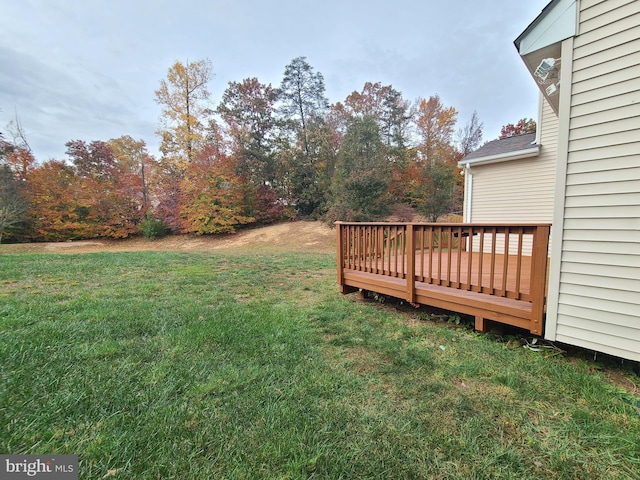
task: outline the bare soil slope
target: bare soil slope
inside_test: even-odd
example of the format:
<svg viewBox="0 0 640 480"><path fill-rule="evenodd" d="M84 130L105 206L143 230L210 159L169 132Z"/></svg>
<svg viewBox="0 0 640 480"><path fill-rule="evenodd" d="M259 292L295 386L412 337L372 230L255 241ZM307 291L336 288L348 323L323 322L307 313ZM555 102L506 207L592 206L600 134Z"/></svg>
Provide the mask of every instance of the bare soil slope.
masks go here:
<svg viewBox="0 0 640 480"><path fill-rule="evenodd" d="M208 236L197 236L175 235L156 240L137 238L121 240L105 240L101 239L63 242L21 244L0 244L0 253L83 253L107 251L143 251L148 250L183 251L211 251L227 249L273 249L287 251L306 251L331 253L335 251L335 230L320 222L297 221L242 231L232 235Z"/></svg>

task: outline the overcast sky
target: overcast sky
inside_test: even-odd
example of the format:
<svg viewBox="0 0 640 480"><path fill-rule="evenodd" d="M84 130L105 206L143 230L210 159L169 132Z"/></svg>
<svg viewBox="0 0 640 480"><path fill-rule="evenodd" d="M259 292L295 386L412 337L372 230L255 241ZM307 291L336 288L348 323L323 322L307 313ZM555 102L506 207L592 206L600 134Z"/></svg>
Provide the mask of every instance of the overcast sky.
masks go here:
<svg viewBox="0 0 640 480"><path fill-rule="evenodd" d="M215 73L209 88L216 106L229 82L256 76L260 82L279 86L286 65L294 58L303 55L314 69L324 75L327 95L331 103L342 101L353 91L360 91L366 81L391 85L410 101L438 94L445 105L457 108L460 128L476 109L484 127L484 140L496 139L502 125L537 115L538 92L512 42L545 7L547 0L181 0L0 0L0 131L6 132L6 124L18 115L38 161L64 157L67 140L106 140L124 135L145 140L151 153L156 154L159 141L155 133L161 108L154 102L154 92L174 61L210 59Z"/></svg>

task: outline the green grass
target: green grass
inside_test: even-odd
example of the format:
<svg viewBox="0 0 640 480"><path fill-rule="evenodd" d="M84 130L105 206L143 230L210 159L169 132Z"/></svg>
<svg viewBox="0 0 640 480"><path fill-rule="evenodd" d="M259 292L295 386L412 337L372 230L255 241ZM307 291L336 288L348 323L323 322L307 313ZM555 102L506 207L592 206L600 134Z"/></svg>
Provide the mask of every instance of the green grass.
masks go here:
<svg viewBox="0 0 640 480"><path fill-rule="evenodd" d="M337 294L333 256L320 254L226 254L147 252L70 255L0 255L0 452L14 454L37 453L79 454L80 478L175 479L431 478L436 479L640 479L640 401L608 380L609 371L583 360L545 356L522 348L521 344L419 319L419 315ZM620 369L615 373L638 385L638 376Z"/></svg>

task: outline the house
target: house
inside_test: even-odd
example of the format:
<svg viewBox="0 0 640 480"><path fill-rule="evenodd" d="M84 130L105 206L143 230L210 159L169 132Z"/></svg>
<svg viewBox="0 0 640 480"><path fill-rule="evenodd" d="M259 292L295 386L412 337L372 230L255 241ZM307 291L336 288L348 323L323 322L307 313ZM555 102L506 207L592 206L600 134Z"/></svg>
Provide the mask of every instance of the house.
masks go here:
<svg viewBox="0 0 640 480"><path fill-rule="evenodd" d="M512 325L552 340L640 362L640 0L552 0L515 41L516 48L541 93L537 134L490 142L459 162L465 173L464 223L445 224L337 222L337 282L342 293L370 291L474 316L476 330L486 331L489 321Z"/></svg>
<svg viewBox="0 0 640 480"><path fill-rule="evenodd" d="M537 122L544 127L534 134L527 134L491 141L465 157L458 165L463 169L465 183L464 188L463 219L467 223L489 222L498 219L505 222L538 222L551 223L553 215L553 196L555 185L557 133L557 119ZM555 116L547 103L541 101L550 115Z"/></svg>
<svg viewBox="0 0 640 480"><path fill-rule="evenodd" d="M545 338L640 362L640 2L631 0L553 0L515 41L515 46L541 92L538 134L527 148L527 137L491 142L459 162L465 173L465 222L499 221L504 222L540 221L552 223Z"/></svg>

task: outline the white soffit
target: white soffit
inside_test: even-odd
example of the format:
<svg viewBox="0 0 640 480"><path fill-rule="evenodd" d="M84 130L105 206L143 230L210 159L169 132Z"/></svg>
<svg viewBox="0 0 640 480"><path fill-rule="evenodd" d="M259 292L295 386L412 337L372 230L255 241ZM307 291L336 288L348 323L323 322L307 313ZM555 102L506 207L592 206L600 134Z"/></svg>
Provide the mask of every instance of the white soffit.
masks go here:
<svg viewBox="0 0 640 480"><path fill-rule="evenodd" d="M562 41L576 34L577 22L577 0L555 0L550 3L525 31L518 38L515 42L521 56L523 56L548 46Z"/></svg>

